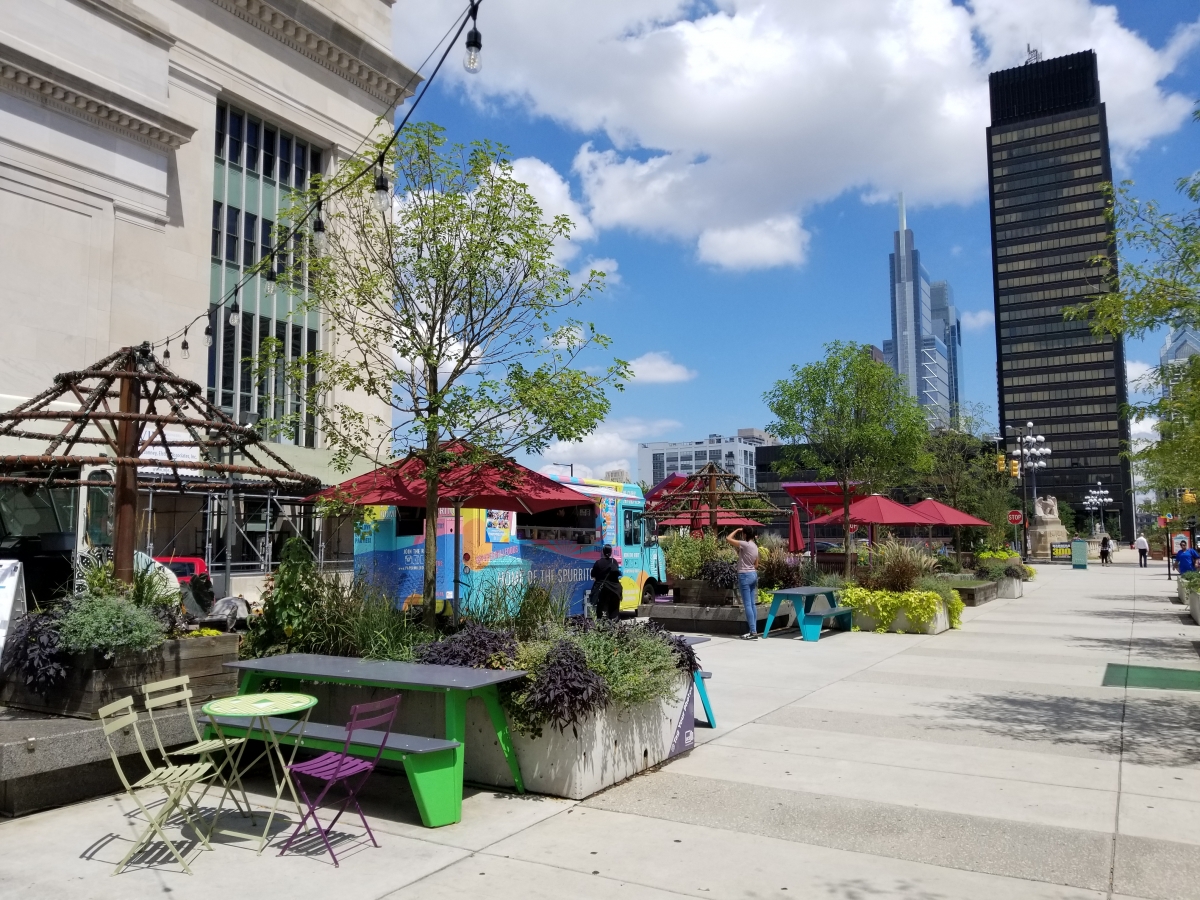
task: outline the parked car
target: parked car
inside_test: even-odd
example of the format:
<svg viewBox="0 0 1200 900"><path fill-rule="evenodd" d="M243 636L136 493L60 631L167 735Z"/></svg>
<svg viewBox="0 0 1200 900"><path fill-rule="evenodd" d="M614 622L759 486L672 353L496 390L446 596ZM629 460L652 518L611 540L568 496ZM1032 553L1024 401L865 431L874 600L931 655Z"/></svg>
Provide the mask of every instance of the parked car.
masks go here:
<svg viewBox="0 0 1200 900"><path fill-rule="evenodd" d="M154 557L155 561L165 565L177 578L181 585L189 583L193 575L208 573L207 565L204 559L199 557Z"/></svg>

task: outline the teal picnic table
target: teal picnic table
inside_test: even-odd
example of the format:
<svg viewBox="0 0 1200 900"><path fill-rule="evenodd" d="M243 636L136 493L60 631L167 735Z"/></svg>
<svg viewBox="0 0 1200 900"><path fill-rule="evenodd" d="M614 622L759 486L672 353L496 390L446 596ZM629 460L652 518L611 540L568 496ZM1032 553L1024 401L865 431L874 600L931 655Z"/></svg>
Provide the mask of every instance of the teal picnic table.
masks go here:
<svg viewBox="0 0 1200 900"><path fill-rule="evenodd" d="M457 789L456 798L448 803L426 804L420 788L422 757L398 751L393 756L386 747L382 758L402 761L415 789L424 824L430 828L460 822L466 729L467 701L475 697L483 702L493 726L498 743L507 761L518 793L525 791L519 765L499 696L499 685L525 677L524 670L496 670L373 660L312 654L285 654L277 656L225 663L226 667L241 671L238 694L256 693L267 679L278 679L283 690L294 690L305 681L381 688L399 691L420 691L443 694L445 701L445 739L454 742L452 779ZM306 738L305 746L314 743Z"/></svg>
<svg viewBox="0 0 1200 900"><path fill-rule="evenodd" d="M763 639L767 638L781 603L786 599L792 603L803 641L815 641L819 639L823 622L828 619L845 625L846 630L850 628L853 616L853 609L838 604L835 588L824 586L809 586L772 591L773 597L764 628ZM821 596L827 597L828 609L813 611L814 600Z"/></svg>

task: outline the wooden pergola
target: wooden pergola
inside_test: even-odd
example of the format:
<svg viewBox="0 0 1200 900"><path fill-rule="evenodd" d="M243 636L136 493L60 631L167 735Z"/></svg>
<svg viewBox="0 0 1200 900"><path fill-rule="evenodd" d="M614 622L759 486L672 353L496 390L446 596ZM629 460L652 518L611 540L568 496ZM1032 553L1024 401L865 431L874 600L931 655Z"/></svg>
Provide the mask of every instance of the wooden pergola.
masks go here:
<svg viewBox="0 0 1200 900"><path fill-rule="evenodd" d="M790 512L774 505L765 494L750 489L736 474L728 472L713 462L708 462L701 470L685 477L679 484L666 486L658 495L648 495L644 515L655 522L690 516L694 522L693 529L708 527L715 529L723 525L722 519L731 511L756 520L786 518ZM747 505L746 500L759 501L753 505Z"/></svg>
<svg viewBox="0 0 1200 900"><path fill-rule="evenodd" d="M258 431L241 424L207 400L202 386L173 374L154 356L149 345L125 347L85 369L56 375L52 388L0 415L0 437L46 442L40 453L0 455L0 483L32 488L95 485L80 476L84 466L114 467L114 575L127 582L133 581L138 485L187 493L211 494L230 491L236 475L240 492L309 494L321 487L318 479L300 473L265 445ZM232 463L237 453L250 464Z"/></svg>

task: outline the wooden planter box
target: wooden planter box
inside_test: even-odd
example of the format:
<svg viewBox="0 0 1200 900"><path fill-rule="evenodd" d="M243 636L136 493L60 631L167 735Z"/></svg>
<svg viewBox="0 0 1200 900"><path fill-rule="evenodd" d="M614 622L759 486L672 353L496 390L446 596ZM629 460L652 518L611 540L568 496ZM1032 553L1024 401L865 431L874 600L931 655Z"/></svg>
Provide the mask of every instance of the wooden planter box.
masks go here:
<svg viewBox="0 0 1200 900"><path fill-rule="evenodd" d="M1155 560L1160 561L1164 560L1165 556L1165 551L1152 549L1149 552L1149 558Z"/></svg>
<svg viewBox="0 0 1200 900"><path fill-rule="evenodd" d="M702 580L696 579L675 581L673 586L674 602L700 606L724 606L733 604L737 597L737 592L732 589L723 589L714 587Z"/></svg>
<svg viewBox="0 0 1200 900"><path fill-rule="evenodd" d="M237 674L222 665L237 659L239 637L236 633L217 636L168 640L151 652L123 654L108 660L94 652L68 657L66 680L44 695L28 690L19 679L0 683L0 705L94 720L98 710L113 701L134 695L140 709L141 685L181 675L189 675L195 705L236 693Z"/></svg>

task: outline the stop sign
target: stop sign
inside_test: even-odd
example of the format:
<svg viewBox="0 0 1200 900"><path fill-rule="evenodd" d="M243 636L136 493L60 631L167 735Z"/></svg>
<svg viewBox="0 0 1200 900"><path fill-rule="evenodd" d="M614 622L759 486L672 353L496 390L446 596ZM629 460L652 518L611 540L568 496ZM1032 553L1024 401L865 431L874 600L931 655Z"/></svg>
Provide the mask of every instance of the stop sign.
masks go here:
<svg viewBox="0 0 1200 900"><path fill-rule="evenodd" d="M859 528L858 524L852 522L849 527L850 534L853 534L857 532Z"/></svg>
<svg viewBox="0 0 1200 900"><path fill-rule="evenodd" d="M1021 524L1023 520L1023 516L1021 510L1010 510L1008 513L1008 522L1013 525L1017 525Z"/></svg>

